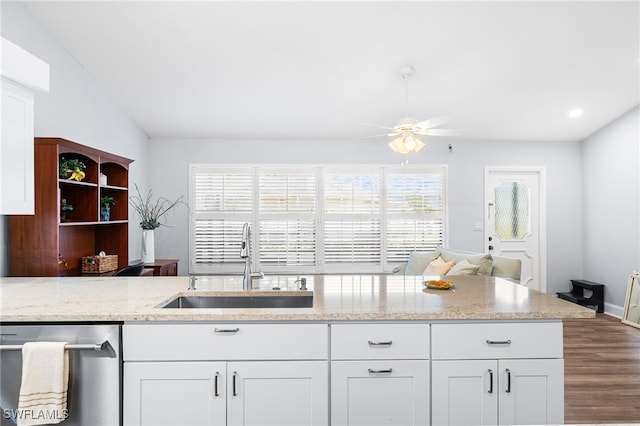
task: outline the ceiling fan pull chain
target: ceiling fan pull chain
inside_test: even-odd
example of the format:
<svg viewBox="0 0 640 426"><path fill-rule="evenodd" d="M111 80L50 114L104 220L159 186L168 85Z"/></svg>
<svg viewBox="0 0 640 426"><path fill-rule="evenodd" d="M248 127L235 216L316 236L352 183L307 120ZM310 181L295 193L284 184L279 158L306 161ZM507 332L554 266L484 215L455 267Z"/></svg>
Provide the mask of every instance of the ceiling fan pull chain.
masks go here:
<svg viewBox="0 0 640 426"><path fill-rule="evenodd" d="M408 84L409 76L408 74L404 74L403 76L405 84L405 117L409 117L408 89Z"/></svg>

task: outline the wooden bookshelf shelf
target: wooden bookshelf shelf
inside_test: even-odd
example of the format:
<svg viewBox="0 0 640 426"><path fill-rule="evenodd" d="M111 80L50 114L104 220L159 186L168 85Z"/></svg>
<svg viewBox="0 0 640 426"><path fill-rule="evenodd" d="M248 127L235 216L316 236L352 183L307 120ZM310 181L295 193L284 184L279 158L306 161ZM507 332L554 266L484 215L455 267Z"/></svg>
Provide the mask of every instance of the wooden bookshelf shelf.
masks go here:
<svg viewBox="0 0 640 426"><path fill-rule="evenodd" d="M82 257L104 252L118 255L118 269L128 265L128 170L132 160L60 138L35 138L34 152L36 215L9 216L9 276L64 276L81 274ZM81 160L85 165L85 178L80 182L59 176L59 165L62 158ZM102 222L100 212L100 199L103 195L113 197L117 203L111 207L111 220ZM60 210L63 204L72 205L74 210L65 213ZM107 185L99 185L101 173L107 177Z"/></svg>

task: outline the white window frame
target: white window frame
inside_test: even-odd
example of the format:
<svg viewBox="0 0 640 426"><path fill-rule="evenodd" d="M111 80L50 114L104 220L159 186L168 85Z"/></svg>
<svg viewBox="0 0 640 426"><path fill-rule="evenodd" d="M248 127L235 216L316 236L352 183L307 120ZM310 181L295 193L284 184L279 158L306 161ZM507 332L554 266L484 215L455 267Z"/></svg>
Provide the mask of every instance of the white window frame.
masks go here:
<svg viewBox="0 0 640 426"><path fill-rule="evenodd" d="M216 172L252 172L254 177L253 184L253 211L240 214L221 212L200 213L192 210L189 227L189 272L197 274L234 274L241 273L243 269L243 261L238 257L238 262L209 265L195 265L195 220L206 218L218 219L232 217L250 222L252 231L252 239L251 243L253 268L268 273L296 274L301 273L381 273L390 272L399 262L393 263L387 262L387 227L385 178L388 173L399 174L440 173L443 179L442 192L442 211L436 215L421 214L422 217L436 216L442 220L442 245L446 246L448 234L448 165L405 165L401 166L387 165L289 165L270 164L240 165L189 164L189 198L191 207L195 205L194 187L193 183L194 173L198 170L212 169ZM315 210L316 242L316 266L271 267L261 265L258 244L259 223L261 218L273 217L273 213L259 213L258 208L259 199L258 194L259 183L258 178L261 171L280 170L293 173L313 171L316 175L316 206ZM380 262L376 264L347 263L343 264L325 264L324 253L324 231L323 226L325 218L324 199L324 177L326 173L380 174L380 208L381 230ZM304 216L297 213L285 215L294 218ZM416 214L408 213L408 217L415 220ZM393 217L400 217L396 212Z"/></svg>

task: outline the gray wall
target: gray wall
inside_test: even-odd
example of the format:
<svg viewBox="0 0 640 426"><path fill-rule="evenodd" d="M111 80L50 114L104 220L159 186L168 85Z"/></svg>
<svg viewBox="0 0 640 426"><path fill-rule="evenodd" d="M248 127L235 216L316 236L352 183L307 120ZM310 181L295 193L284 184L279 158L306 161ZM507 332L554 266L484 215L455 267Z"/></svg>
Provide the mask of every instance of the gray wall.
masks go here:
<svg viewBox="0 0 640 426"><path fill-rule="evenodd" d="M583 278L606 285L606 302L620 307L624 305L628 276L634 270L640 270L640 176L639 172L640 156L640 108L636 107L610 124L601 129L582 143L582 156L583 170L582 174L583 194L582 210L583 220ZM619 314L614 307L607 307L608 311Z"/></svg>
<svg viewBox="0 0 640 426"><path fill-rule="evenodd" d="M149 171L149 184L157 194L172 199L183 195L188 199L188 167L189 163L238 164L290 163L303 164L398 164L406 158L413 164L447 164L449 168L449 214L448 247L486 252L483 231L474 231L473 222L484 222L484 166L545 166L547 171L548 227L548 293L568 289L570 279L581 276L581 160L579 143L555 143L537 142L529 143L468 140L455 141L443 139L431 141L421 153L406 157L392 152L383 140L333 141L317 140L309 141L227 140L164 140L152 139L150 143L149 160L153 166ZM167 223L172 227L161 227L156 232L156 258L180 258L179 273L188 273L188 229L189 219L187 209L180 209ZM453 152L448 151L449 141L453 145Z"/></svg>
<svg viewBox="0 0 640 426"><path fill-rule="evenodd" d="M48 32L21 2L12 2L0 1L0 27L2 36L50 64L50 93L37 93L35 97L35 136L61 137L66 139L133 159L130 171L130 183L137 182L146 188L148 138L122 109L107 95L96 81L92 79L84 69ZM0 249L0 276L6 276L8 268L6 264L7 228L7 217L0 217L0 239L3 243ZM141 232L137 226L130 226L130 259L140 258Z"/></svg>
<svg viewBox="0 0 640 426"><path fill-rule="evenodd" d="M638 107L599 131L582 143L523 143L470 140L452 141L453 153L447 149L449 140L432 141L423 152L406 158L413 163L447 164L449 168L449 217L448 246L455 248L484 251L483 231L473 231L473 222L484 222L483 183L484 166L545 166L547 171L548 257L548 293L567 289L571 278L583 278L607 284L607 299L614 309L623 306L627 277L631 270L640 269L640 183L638 164L640 159ZM405 157L391 152L382 140L340 141L177 140L149 140L125 113L46 30L21 2L0 2L1 35L51 64L51 92L36 94L35 136L58 136L134 159L130 173L130 185L137 183L143 191L152 187L156 195L174 199L181 195L188 196L188 164L205 163L390 164L400 163ZM188 210L180 207L169 221L170 227L162 227L156 233L156 257L180 258L180 274L188 273ZM139 257L141 233L131 212L129 248L131 260ZM0 216L0 276L6 275L6 217Z"/></svg>

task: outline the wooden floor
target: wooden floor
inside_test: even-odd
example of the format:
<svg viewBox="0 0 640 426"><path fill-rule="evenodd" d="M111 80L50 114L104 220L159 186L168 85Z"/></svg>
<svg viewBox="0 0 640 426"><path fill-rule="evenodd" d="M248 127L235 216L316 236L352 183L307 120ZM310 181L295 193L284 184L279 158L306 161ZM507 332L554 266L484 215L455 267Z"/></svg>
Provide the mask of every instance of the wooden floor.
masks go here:
<svg viewBox="0 0 640 426"><path fill-rule="evenodd" d="M565 397L565 423L640 423L640 330L621 323L619 319L599 313L595 319L564 320Z"/></svg>

